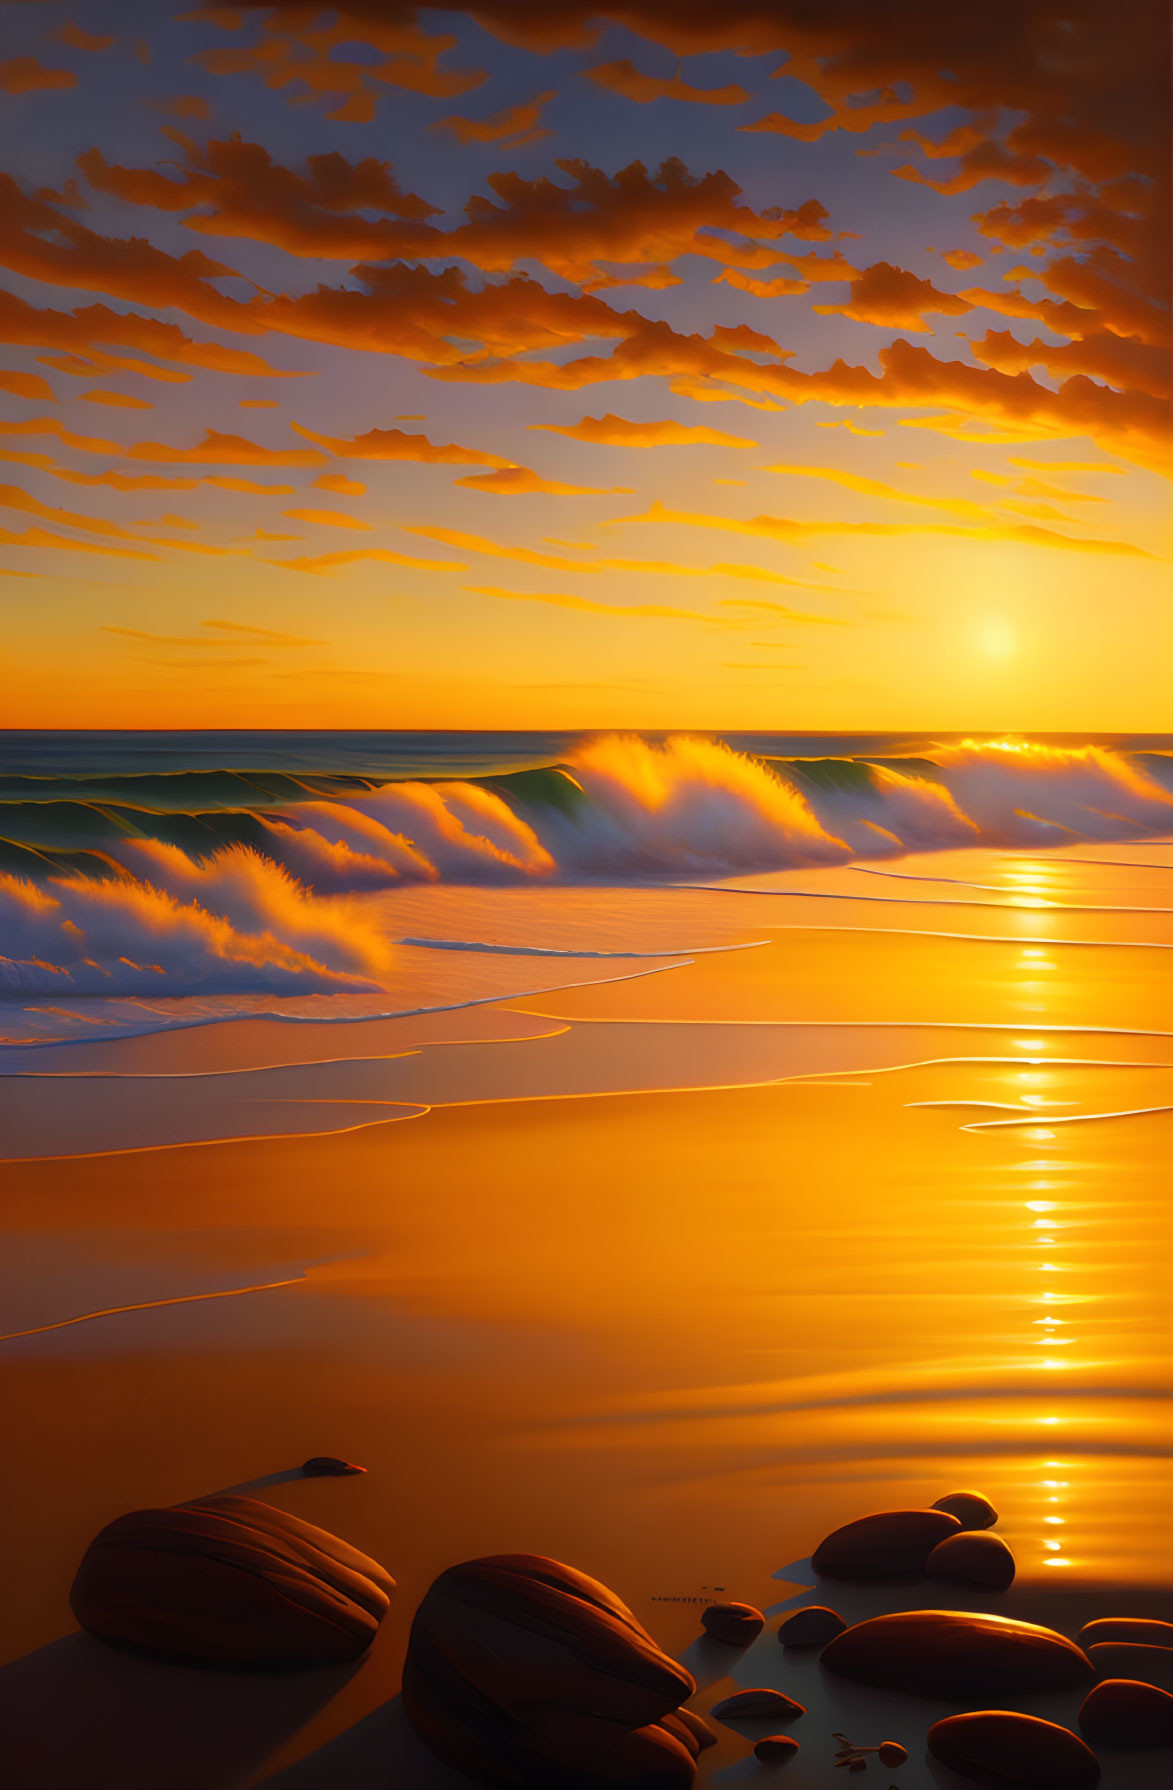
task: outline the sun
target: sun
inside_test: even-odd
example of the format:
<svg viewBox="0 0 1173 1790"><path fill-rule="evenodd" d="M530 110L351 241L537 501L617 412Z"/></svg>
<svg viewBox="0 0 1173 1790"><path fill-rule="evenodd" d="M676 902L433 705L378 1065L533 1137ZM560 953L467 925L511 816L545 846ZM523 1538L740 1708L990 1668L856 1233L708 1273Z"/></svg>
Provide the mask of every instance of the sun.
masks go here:
<svg viewBox="0 0 1173 1790"><path fill-rule="evenodd" d="M1001 661L1013 656L1017 649L1017 639L1014 629L1004 619L996 617L986 617L978 625L976 631L976 641L979 651L990 660Z"/></svg>

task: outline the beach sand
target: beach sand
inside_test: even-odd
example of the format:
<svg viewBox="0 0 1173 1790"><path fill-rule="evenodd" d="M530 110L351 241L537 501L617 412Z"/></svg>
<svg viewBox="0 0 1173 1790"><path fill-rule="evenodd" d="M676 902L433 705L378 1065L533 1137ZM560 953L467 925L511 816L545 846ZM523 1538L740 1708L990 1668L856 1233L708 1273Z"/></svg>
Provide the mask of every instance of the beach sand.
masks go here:
<svg viewBox="0 0 1173 1790"><path fill-rule="evenodd" d="M394 1697L412 1612L434 1575L453 1562L491 1552L545 1552L601 1578L699 1679L699 1710L737 1685L777 1684L809 1706L786 1782L804 1790L832 1782L833 1729L911 1747L901 1786L944 1786L923 1760L923 1732L944 1706L846 1687L776 1646L774 1615L749 1655L698 1643L700 1610L720 1596L773 1612L813 1599L858 1616L882 1607L997 1608L1073 1632L1095 1614L1173 1614L1168 1409L1170 1234L1160 1190L1173 1106L1169 953L1137 943L1080 945L1088 915L1008 909L995 917L1019 942L794 930L790 902L720 893L696 901L754 908L741 930L770 942L643 975L427 1019L334 1026L249 1021L42 1053L53 1080L6 1083L23 1144L3 1169L5 1528L15 1542L0 1617L0 1714L19 1789L206 1790L273 1782L285 1790L449 1782L407 1734ZM250 1678L131 1661L75 1633L66 1593L84 1546L116 1514L241 1488L332 1530L385 1563L400 1584L376 1647L357 1671ZM995 1599L940 1586L814 1590L808 1555L829 1529L869 1510L923 1504L966 1484L988 1492L1019 1565L1016 1587ZM719 1781L757 1775L747 1738L725 1728L701 1775ZM361 1479L305 1480L294 1469L316 1453L342 1454L370 1469ZM1152 1759L1119 1757L1104 1770L1107 1790L1163 1784ZM948 902L908 904L901 924L941 933L958 927ZM1100 900L1130 906L1129 871L1118 867ZM240 1103L260 1120L242 1141Z"/></svg>

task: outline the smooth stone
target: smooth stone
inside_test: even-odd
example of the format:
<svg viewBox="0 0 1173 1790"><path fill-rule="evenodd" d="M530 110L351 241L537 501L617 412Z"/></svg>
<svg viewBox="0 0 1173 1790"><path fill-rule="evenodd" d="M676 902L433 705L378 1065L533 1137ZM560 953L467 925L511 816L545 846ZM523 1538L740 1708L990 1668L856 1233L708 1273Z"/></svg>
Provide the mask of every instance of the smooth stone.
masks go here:
<svg viewBox="0 0 1173 1790"><path fill-rule="evenodd" d="M787 1646L822 1646L844 1631L848 1625L835 1611L825 1606L812 1605L801 1608L783 1622L778 1632L779 1642Z"/></svg>
<svg viewBox="0 0 1173 1790"><path fill-rule="evenodd" d="M963 1699L993 1691L1022 1693L1079 1688L1091 1683L1095 1671L1086 1655L1067 1638L1046 1628L984 1613L927 1610L884 1615L861 1622L834 1639L821 1653L820 1664L841 1676L872 1685L929 1696Z"/></svg>
<svg viewBox="0 0 1173 1790"><path fill-rule="evenodd" d="M1117 1643L1123 1642L1166 1647L1173 1647L1173 1624L1153 1619L1125 1618L1102 1618L1086 1624L1077 1637L1078 1644L1085 1649L1095 1644L1112 1642Z"/></svg>
<svg viewBox="0 0 1173 1790"><path fill-rule="evenodd" d="M820 1577L861 1580L922 1576L930 1553L936 1545L961 1528L957 1518L943 1511L925 1509L881 1512L858 1519L833 1532L821 1542L812 1557L813 1568Z"/></svg>
<svg viewBox="0 0 1173 1790"><path fill-rule="evenodd" d="M661 1725L674 1727L678 1724L685 1729L695 1742L698 1752L717 1744L718 1736L703 1718L684 1706L669 1715L662 1718Z"/></svg>
<svg viewBox="0 0 1173 1790"><path fill-rule="evenodd" d="M708 1728L679 1707L696 1689L692 1675L660 1649L621 1600L600 1583L560 1562L534 1555L502 1555L466 1562L441 1574L426 1593L412 1624L402 1682L402 1707L413 1728L438 1756L483 1784L586 1790L602 1784L641 1790L689 1790Z"/></svg>
<svg viewBox="0 0 1173 1790"><path fill-rule="evenodd" d="M302 1466L302 1473L309 1477L328 1476L351 1476L367 1473L367 1468L336 1457L316 1456L305 1461Z"/></svg>
<svg viewBox="0 0 1173 1790"><path fill-rule="evenodd" d="M987 1530L964 1530L940 1543L932 1550L927 1563L927 1575L932 1578L978 1585L988 1589L999 1591L1007 1589L1013 1582L1016 1568L1012 1552L1003 1539Z"/></svg>
<svg viewBox="0 0 1173 1790"><path fill-rule="evenodd" d="M988 1530L998 1521L998 1514L991 1502L982 1494L972 1491L955 1491L933 1502L932 1508L955 1515L964 1531Z"/></svg>
<svg viewBox="0 0 1173 1790"><path fill-rule="evenodd" d="M1173 1693L1173 1648L1135 1643L1093 1643L1088 1649L1088 1656L1099 1677L1137 1680Z"/></svg>
<svg viewBox="0 0 1173 1790"><path fill-rule="evenodd" d="M747 1719L792 1720L806 1713L805 1707L778 1690L770 1688L751 1688L736 1693L722 1700L713 1706L710 1713L714 1718L724 1721Z"/></svg>
<svg viewBox="0 0 1173 1790"><path fill-rule="evenodd" d="M1095 1686L1083 1703L1078 1718L1080 1727L1088 1741L1097 1746L1150 1748L1173 1746L1173 1695L1155 1686L1134 1680L1108 1679Z"/></svg>
<svg viewBox="0 0 1173 1790"><path fill-rule="evenodd" d="M287 1669L330 1665L359 1658L374 1639L396 1583L383 1567L333 1535L263 1502L227 1495L174 1507L133 1511L105 1527L85 1551L70 1593L70 1604L81 1627L94 1636L165 1659L225 1667Z"/></svg>
<svg viewBox="0 0 1173 1790"><path fill-rule="evenodd" d="M799 1752L799 1743L786 1735L775 1735L761 1738L754 1745L754 1755L760 1762L768 1764L785 1764Z"/></svg>
<svg viewBox="0 0 1173 1790"><path fill-rule="evenodd" d="M1092 1790L1100 1783L1100 1765L1087 1745L1068 1729L1033 1716L1007 1711L991 1711L951 1716L933 1725L927 1736L929 1755L963 1776L1007 1787L1011 1790Z"/></svg>
<svg viewBox="0 0 1173 1790"><path fill-rule="evenodd" d="M741 1647L749 1645L764 1628L765 1619L761 1612L752 1606L741 1603L721 1603L710 1606L703 1612L701 1622L706 1634L718 1641Z"/></svg>

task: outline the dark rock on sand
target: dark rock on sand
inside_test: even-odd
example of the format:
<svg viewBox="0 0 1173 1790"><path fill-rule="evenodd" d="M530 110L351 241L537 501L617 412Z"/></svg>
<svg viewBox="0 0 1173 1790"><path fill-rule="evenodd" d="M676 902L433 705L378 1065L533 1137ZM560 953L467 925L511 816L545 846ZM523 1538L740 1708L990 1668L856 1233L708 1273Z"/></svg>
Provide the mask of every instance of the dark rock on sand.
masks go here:
<svg viewBox="0 0 1173 1790"><path fill-rule="evenodd" d="M799 1752L799 1743L786 1735L773 1735L760 1739L754 1746L755 1757L761 1762L767 1764L785 1764Z"/></svg>
<svg viewBox="0 0 1173 1790"><path fill-rule="evenodd" d="M868 1684L922 1695L964 1699L989 1692L1025 1693L1078 1688L1091 1683L1095 1673L1087 1657L1071 1641L1049 1629L989 1614L928 1610L877 1616L849 1628L822 1651L821 1664L839 1675Z"/></svg>
<svg viewBox="0 0 1173 1790"><path fill-rule="evenodd" d="M1100 1765L1086 1744L1070 1730L1036 1717L1007 1711L992 1711L951 1716L933 1725L926 1739L930 1755L962 1776L1019 1790L1093 1790L1100 1780Z"/></svg>
<svg viewBox="0 0 1173 1790"><path fill-rule="evenodd" d="M1153 1619L1129 1618L1104 1618L1087 1623L1077 1637L1078 1644L1085 1649L1100 1643L1134 1643L1173 1648L1173 1624Z"/></svg>
<svg viewBox="0 0 1173 1790"><path fill-rule="evenodd" d="M810 1605L800 1609L783 1621L778 1632L778 1640L785 1646L822 1646L844 1631L847 1625L835 1611L825 1606Z"/></svg>
<svg viewBox="0 0 1173 1790"><path fill-rule="evenodd" d="M761 1612L749 1604L727 1602L713 1605L705 1610L701 1619L705 1633L715 1640L740 1647L748 1646L764 1628L765 1619Z"/></svg>
<svg viewBox="0 0 1173 1790"><path fill-rule="evenodd" d="M223 1496L174 1507L136 1511L115 1520L98 1535L83 1556L69 1597L79 1624L91 1634L165 1659L224 1667L295 1668L325 1666L359 1658L374 1638L396 1584L383 1567L331 1534L267 1504L244 1497Z"/></svg>
<svg viewBox="0 0 1173 1790"><path fill-rule="evenodd" d="M1135 1643L1093 1643L1088 1649L1088 1656L1099 1678L1121 1678L1135 1680L1157 1686L1173 1693L1173 1648Z"/></svg>
<svg viewBox="0 0 1173 1790"><path fill-rule="evenodd" d="M402 1703L411 1726L441 1758L485 1785L559 1785L560 1790L593 1790L602 1785L646 1790L688 1790L695 1776L697 1752L712 1736L703 1721L678 1707L696 1688L691 1674L663 1653L617 1596L588 1576L543 1556L503 1555L468 1562L445 1571L431 1586L414 1617L403 1675Z"/></svg>
<svg viewBox="0 0 1173 1790"><path fill-rule="evenodd" d="M307 1476L315 1477L322 1476L351 1476L367 1473L366 1468L336 1457L316 1456L304 1461L301 1471Z"/></svg>
<svg viewBox="0 0 1173 1790"><path fill-rule="evenodd" d="M767 1719L777 1721L792 1720L806 1713L805 1707L781 1692L771 1688L751 1688L736 1693L715 1704L710 1712L713 1717L726 1722L743 1719Z"/></svg>
<svg viewBox="0 0 1173 1790"><path fill-rule="evenodd" d="M926 1570L930 1578L978 1585L991 1590L1006 1590L1015 1578L1015 1561L1010 1549L1001 1537L984 1530L967 1530L949 1537L934 1548L929 1557Z"/></svg>
<svg viewBox="0 0 1173 1790"><path fill-rule="evenodd" d="M874 1513L839 1528L821 1542L812 1557L813 1570L822 1577L855 1580L885 1579L922 1576L929 1555L937 1544L961 1529L957 1517L943 1511L914 1509Z"/></svg>
<svg viewBox="0 0 1173 1790"><path fill-rule="evenodd" d="M1149 1748L1173 1746L1173 1695L1153 1685L1132 1680L1108 1679L1095 1686L1083 1703L1078 1718L1080 1727L1089 1742L1098 1746Z"/></svg>
<svg viewBox="0 0 1173 1790"><path fill-rule="evenodd" d="M957 1518L963 1530L985 1530L990 1528L998 1521L997 1510L984 1495L973 1491L955 1491L933 1502L932 1508L950 1513Z"/></svg>
<svg viewBox="0 0 1173 1790"><path fill-rule="evenodd" d="M674 1732L679 1732L682 1728L686 1735L690 1736L697 1752L717 1744L718 1736L704 1719L687 1708L682 1707L662 1719L661 1725Z"/></svg>

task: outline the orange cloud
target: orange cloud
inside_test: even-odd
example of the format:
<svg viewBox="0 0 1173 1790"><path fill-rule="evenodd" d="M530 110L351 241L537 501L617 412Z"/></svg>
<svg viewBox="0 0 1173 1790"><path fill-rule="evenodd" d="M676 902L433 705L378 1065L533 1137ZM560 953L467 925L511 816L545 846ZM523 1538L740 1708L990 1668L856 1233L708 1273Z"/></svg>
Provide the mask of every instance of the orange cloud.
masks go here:
<svg viewBox="0 0 1173 1790"><path fill-rule="evenodd" d="M58 419L45 417L16 422L0 422L0 433L25 436L42 435L54 435L64 444L88 452L120 455L123 451L116 443L100 438L78 436L68 431Z"/></svg>
<svg viewBox="0 0 1173 1790"><path fill-rule="evenodd" d="M452 98L480 86L488 78L483 71L452 71L439 67L440 59L457 46L455 36L429 35L412 22L398 21L384 12L367 13L359 19L340 8L336 23L313 28L313 14L299 7L286 26L278 6L271 13L261 40L244 48L203 51L195 59L214 74L250 73L260 77L271 90L308 87L314 95L344 102L326 116L338 122L370 122L375 116L378 94L374 83L437 98ZM384 52L382 61L358 60L345 56L346 47L357 43ZM299 104L300 94L296 91L288 103Z"/></svg>
<svg viewBox="0 0 1173 1790"><path fill-rule="evenodd" d="M902 523L866 523L825 520L799 521L762 515L745 521L673 510L656 501L644 514L617 519L622 522L663 524L668 522L790 542L800 541L826 535L891 537L932 533L969 539L1010 540L1028 544L1099 553L1115 553L1144 558L1155 557L1129 542L1076 538L1038 526L1007 524L996 519L977 527L932 522Z"/></svg>
<svg viewBox="0 0 1173 1790"><path fill-rule="evenodd" d="M370 548L336 552L266 563L285 569L314 574L323 574L364 561L375 561L417 570L438 571L463 571L468 569L463 563L411 558L386 549Z"/></svg>
<svg viewBox="0 0 1173 1790"><path fill-rule="evenodd" d="M39 547L60 550L70 550L156 562L158 555L137 549L112 546L96 542L75 540L38 527L30 527L20 535L0 527L0 545L19 547Z"/></svg>
<svg viewBox="0 0 1173 1790"><path fill-rule="evenodd" d="M15 371L2 371L0 375L0 390L6 391L13 395L33 401L55 402L55 395L52 389L42 377L31 373Z"/></svg>
<svg viewBox="0 0 1173 1790"><path fill-rule="evenodd" d="M258 355L213 343L195 342L176 325L133 314L120 314L99 303L70 312L38 309L13 294L0 291L0 339L17 344L86 351L96 342L131 348L202 369L254 377L299 378L309 376L300 372L274 368ZM176 378L170 371L134 362L133 370L161 379Z"/></svg>
<svg viewBox="0 0 1173 1790"><path fill-rule="evenodd" d="M202 442L193 447L178 448L157 442L140 442L129 448L114 450L124 457L139 460L179 463L202 463L220 465L289 465L320 466L325 463L324 456L315 450L295 449L269 449L236 435L207 430Z"/></svg>
<svg viewBox="0 0 1173 1790"><path fill-rule="evenodd" d="M338 457L374 460L413 461L430 464L481 465L498 468L510 468L514 463L497 455L452 444L434 445L425 435L414 435L397 429L383 430L375 428L348 440L319 434L297 423L291 423L290 427L301 436L320 445Z"/></svg>
<svg viewBox="0 0 1173 1790"><path fill-rule="evenodd" d="M225 476L210 476L199 481L207 485L239 493L272 496L293 494L294 487L283 485L267 485L240 478Z"/></svg>
<svg viewBox="0 0 1173 1790"><path fill-rule="evenodd" d="M981 256L965 249L959 249L951 251L943 252L942 259L952 268L958 271L968 271L983 264Z"/></svg>
<svg viewBox="0 0 1173 1790"><path fill-rule="evenodd" d="M319 525L338 527L361 531L370 532L373 525L347 513L332 510L307 508L293 508L281 512L287 519L303 521Z"/></svg>
<svg viewBox="0 0 1173 1790"><path fill-rule="evenodd" d="M363 496L367 489L366 485L341 475L323 474L313 481L314 488L345 496Z"/></svg>
<svg viewBox="0 0 1173 1790"><path fill-rule="evenodd" d="M238 399L238 407L245 408L259 409L280 408L280 400L255 399Z"/></svg>
<svg viewBox="0 0 1173 1790"><path fill-rule="evenodd" d="M575 439L604 445L648 448L653 446L704 444L748 449L759 445L753 440L701 426L687 426L671 420L652 422L634 422L609 413L599 418L587 417L572 425L532 424L529 429L557 433Z"/></svg>
<svg viewBox="0 0 1173 1790"><path fill-rule="evenodd" d="M77 160L92 187L132 203L171 212L191 211L183 226L205 234L270 242L293 254L350 259L380 259L397 252L411 252L419 232L405 232L392 219L423 223L437 209L416 195L402 192L388 164L370 157L353 164L338 152L308 156L304 176L273 162L267 149L236 136L201 146L186 135L170 133L183 152L177 178L149 169L111 166L95 147ZM387 215L373 222L358 214L369 207Z"/></svg>
<svg viewBox="0 0 1173 1790"><path fill-rule="evenodd" d="M447 131L464 144L475 142L506 144L506 139L513 139L507 146L516 147L553 133L538 129L542 109L555 98L554 90L549 90L530 102L502 109L483 121L452 115L436 121L429 127L434 131Z"/></svg>
<svg viewBox="0 0 1173 1790"><path fill-rule="evenodd" d="M77 77L71 71L47 68L33 57L21 57L0 63L0 89L13 96L39 90L70 89L77 86Z"/></svg>
<svg viewBox="0 0 1173 1790"><path fill-rule="evenodd" d="M481 586L462 586L465 590L497 599L532 602L585 613L606 615L617 618L660 619L682 620L726 627L732 625L726 618L683 609L657 605L626 605L602 603L572 595L552 593L535 593Z"/></svg>
<svg viewBox="0 0 1173 1790"><path fill-rule="evenodd" d="M113 35L99 36L88 33L74 22L68 22L55 33L56 40L77 50L90 53L100 53L109 49L115 40Z"/></svg>
<svg viewBox="0 0 1173 1790"><path fill-rule="evenodd" d="M456 485L496 495L522 495L533 494L574 495L635 494L632 487L587 487L548 480L528 468L508 467L491 472L454 480Z"/></svg>
<svg viewBox="0 0 1173 1790"><path fill-rule="evenodd" d="M800 294L809 290L807 281L784 276L769 280L756 279L738 270L724 270L713 283L725 283L758 297L769 298Z"/></svg>
<svg viewBox="0 0 1173 1790"><path fill-rule="evenodd" d="M21 511L58 524L121 539L131 540L135 538L130 531L104 519L90 517L47 506L18 487L0 484L0 507Z"/></svg>
<svg viewBox="0 0 1173 1790"><path fill-rule="evenodd" d="M190 118L206 121L211 117L211 110L206 100L197 95L186 94L153 102L155 109L176 118Z"/></svg>
<svg viewBox="0 0 1173 1790"><path fill-rule="evenodd" d="M773 465L763 469L776 474L813 478L831 483L865 496L934 508L969 520L982 521L988 519L990 513L986 507L962 499L940 498L906 492L883 482L835 468L822 468L803 465Z"/></svg>
<svg viewBox="0 0 1173 1790"><path fill-rule="evenodd" d="M80 395L82 401L88 401L116 408L146 409L155 407L149 401L123 393L98 389L85 392Z"/></svg>
<svg viewBox="0 0 1173 1790"><path fill-rule="evenodd" d="M1135 390L1156 397L1167 397L1173 387L1173 371L1167 349L1107 331L1055 346L1038 339L1024 344L1008 332L988 331L982 339L969 339L969 345L976 359L1005 373L1017 373L1039 365L1060 379L1081 373L1123 391Z"/></svg>
<svg viewBox="0 0 1173 1790"><path fill-rule="evenodd" d="M583 71L587 77L606 89L638 102L646 103L662 98L720 106L738 105L747 102L750 96L744 88L734 83L718 89L699 89L685 82L679 75L665 79L642 74L628 58Z"/></svg>
<svg viewBox="0 0 1173 1790"><path fill-rule="evenodd" d="M513 560L547 569L563 571L597 570L596 564L585 565L559 557L540 554L529 548L507 546L470 533L432 526L417 525L404 528L404 532L440 542L464 551Z"/></svg>
<svg viewBox="0 0 1173 1790"><path fill-rule="evenodd" d="M972 308L965 299L939 291L930 281L885 262L878 262L867 268L852 282L849 299L843 305L816 305L812 307L817 314L846 316L855 320L883 326L931 333L924 314L962 315Z"/></svg>

